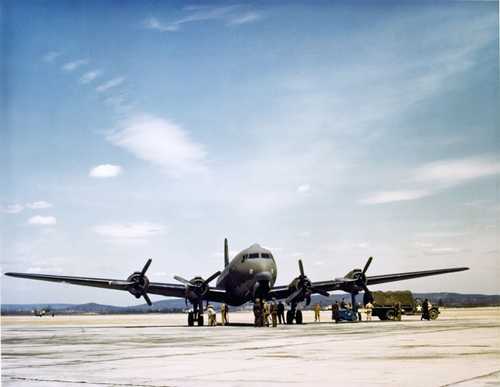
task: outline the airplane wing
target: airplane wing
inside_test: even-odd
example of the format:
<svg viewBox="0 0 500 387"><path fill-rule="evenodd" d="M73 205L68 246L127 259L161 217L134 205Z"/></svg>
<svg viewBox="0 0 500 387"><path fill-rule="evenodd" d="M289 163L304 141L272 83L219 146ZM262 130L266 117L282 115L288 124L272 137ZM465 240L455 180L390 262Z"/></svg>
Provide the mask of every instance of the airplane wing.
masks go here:
<svg viewBox="0 0 500 387"><path fill-rule="evenodd" d="M53 282L66 283L76 285L102 288L127 291L131 288L131 281L113 279L82 277L51 275L41 274L19 273L10 272L5 274L6 276ZM158 295L185 298L185 286L181 284L175 284L150 282L146 293ZM216 301L223 297L224 290L214 289L210 288L209 295L213 295L214 299L208 297L210 301Z"/></svg>
<svg viewBox="0 0 500 387"><path fill-rule="evenodd" d="M456 268L451 268L420 271L400 273L388 274L384 275L368 276L366 277L367 285L371 285L404 280L428 276L437 275L468 270L468 267L458 267Z"/></svg>
<svg viewBox="0 0 500 387"><path fill-rule="evenodd" d="M420 271L370 276L366 276L366 285L372 285L390 282L405 280L422 277L457 272L470 269L466 267L458 267L456 268L451 268ZM315 293L325 295L331 291L340 290L348 292L355 290L356 284L356 279L348 278L337 278L339 279L315 282L311 282L309 290L314 294ZM280 286L276 287L273 287L269 293L269 298L283 299L288 297L297 290L288 286Z"/></svg>

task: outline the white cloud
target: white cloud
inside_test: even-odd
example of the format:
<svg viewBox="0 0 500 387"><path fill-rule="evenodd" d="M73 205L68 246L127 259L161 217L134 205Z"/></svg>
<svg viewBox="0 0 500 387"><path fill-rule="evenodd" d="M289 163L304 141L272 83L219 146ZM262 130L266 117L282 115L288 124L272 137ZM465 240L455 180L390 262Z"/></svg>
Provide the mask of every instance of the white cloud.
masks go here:
<svg viewBox="0 0 500 387"><path fill-rule="evenodd" d="M179 30L182 25L195 22L199 22L213 20L225 21L227 25L240 25L258 21L263 17L260 14L254 11L246 11L239 5L231 5L227 6L190 6L183 8L187 15L165 23L160 22L157 18L153 17L146 19L143 23L144 27L150 29L162 32L174 32Z"/></svg>
<svg viewBox="0 0 500 387"><path fill-rule="evenodd" d="M61 55L61 53L56 51L49 51L51 52L47 52L43 57L43 61L49 63L51 63L55 61L55 59Z"/></svg>
<svg viewBox="0 0 500 387"><path fill-rule="evenodd" d="M228 24L233 25L238 25L250 23L258 21L262 18L262 15L256 12L252 11L236 16L229 21Z"/></svg>
<svg viewBox="0 0 500 387"><path fill-rule="evenodd" d="M178 176L187 172L199 172L205 170L204 160L205 158L205 151L203 146L191 140L188 133L178 125L170 121L158 117L147 115L140 115L126 120L122 125L124 128L108 136L108 140L113 144L122 148L130 152L139 158L153 163L160 166L173 176Z"/></svg>
<svg viewBox="0 0 500 387"><path fill-rule="evenodd" d="M413 200L425 197L430 195L429 191L421 190L409 190L405 191L385 191L377 192L361 200L360 203L365 204L380 204L394 202L402 201Z"/></svg>
<svg viewBox="0 0 500 387"><path fill-rule="evenodd" d="M65 71L69 72L73 71L78 68L84 65L89 63L89 60L87 59L80 59L75 61L69 62L63 65L62 68Z"/></svg>
<svg viewBox="0 0 500 387"><path fill-rule="evenodd" d="M123 170L121 166L117 165L107 164L103 164L92 168L89 172L89 176L91 177L98 178L104 178L115 177L121 174Z"/></svg>
<svg viewBox="0 0 500 387"><path fill-rule="evenodd" d="M2 212L10 214L16 214L22 212L24 208L24 206L19 204L13 204L9 205L2 207Z"/></svg>
<svg viewBox="0 0 500 387"><path fill-rule="evenodd" d="M94 227L94 231L98 234L107 238L120 239L145 239L149 237L155 236L165 232L165 227L160 224L145 222L140 223L118 223L99 225Z"/></svg>
<svg viewBox="0 0 500 387"><path fill-rule="evenodd" d="M35 217L31 217L28 221L29 224L36 225L44 225L48 226L55 225L57 222L55 217L53 216L33 216Z"/></svg>
<svg viewBox="0 0 500 387"><path fill-rule="evenodd" d="M433 255L442 255L455 254L459 253L463 251L464 250L460 248L450 247L443 247L439 248L432 248L428 250L428 254Z"/></svg>
<svg viewBox="0 0 500 387"><path fill-rule="evenodd" d="M303 184L299 186L298 185L297 192L303 194L304 194L309 192L311 188L309 184Z"/></svg>
<svg viewBox="0 0 500 387"><path fill-rule="evenodd" d="M34 209L44 209L49 208L53 206L51 203L44 201L35 201L37 202L27 203L26 206L27 208Z"/></svg>
<svg viewBox="0 0 500 387"><path fill-rule="evenodd" d="M88 72L87 72L81 76L80 81L80 83L85 84L87 84L91 82L96 79L96 78L102 74L102 71L100 70L93 70Z"/></svg>
<svg viewBox="0 0 500 387"><path fill-rule="evenodd" d="M104 92L121 84L125 81L125 77L116 77L104 83L103 83L96 87L96 91L100 93Z"/></svg>
<svg viewBox="0 0 500 387"><path fill-rule="evenodd" d="M438 161L426 164L419 168L414 173L414 180L418 182L433 184L438 184L444 186L451 186L459 184L482 177L495 175L500 173L500 163L494 157L486 156L475 157L460 159L446 160Z"/></svg>

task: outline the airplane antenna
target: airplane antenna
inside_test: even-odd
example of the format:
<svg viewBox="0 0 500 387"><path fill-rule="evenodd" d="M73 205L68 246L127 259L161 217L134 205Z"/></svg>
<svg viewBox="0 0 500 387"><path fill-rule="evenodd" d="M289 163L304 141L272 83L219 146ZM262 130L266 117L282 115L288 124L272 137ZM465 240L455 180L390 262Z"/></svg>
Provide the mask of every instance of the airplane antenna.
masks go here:
<svg viewBox="0 0 500 387"><path fill-rule="evenodd" d="M229 265L229 260L228 245L228 241L226 237L224 240L224 265L225 267Z"/></svg>

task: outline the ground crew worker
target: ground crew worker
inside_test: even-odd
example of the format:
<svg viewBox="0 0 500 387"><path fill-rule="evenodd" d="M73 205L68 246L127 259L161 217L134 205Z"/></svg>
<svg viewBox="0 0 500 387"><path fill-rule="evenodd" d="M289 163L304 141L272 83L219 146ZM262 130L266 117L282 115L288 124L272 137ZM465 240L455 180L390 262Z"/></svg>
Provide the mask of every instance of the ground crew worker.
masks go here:
<svg viewBox="0 0 500 387"><path fill-rule="evenodd" d="M320 315L321 307L319 303L316 303L314 307L314 316L315 322L320 322Z"/></svg>
<svg viewBox="0 0 500 387"><path fill-rule="evenodd" d="M284 324L286 323L285 316L285 308L284 304L280 301L277 306L277 313L279 321L279 324Z"/></svg>
<svg viewBox="0 0 500 387"><path fill-rule="evenodd" d="M265 326L269 327L270 308L270 304L264 301L263 304L263 326L265 323Z"/></svg>
<svg viewBox="0 0 500 387"><path fill-rule="evenodd" d="M367 321L371 321L372 320L373 304L370 302L369 302L365 305L366 313L366 317Z"/></svg>
<svg viewBox="0 0 500 387"><path fill-rule="evenodd" d="M228 323L228 316L227 318L228 312L228 308L227 304L223 303L221 305L221 315L222 325L227 325Z"/></svg>
<svg viewBox="0 0 500 387"><path fill-rule="evenodd" d="M402 307L401 302L397 302L395 308L395 320L397 321L401 321L402 315Z"/></svg>
<svg viewBox="0 0 500 387"><path fill-rule="evenodd" d="M346 309L346 304L344 300L344 298L342 298L340 305L340 309Z"/></svg>
<svg viewBox="0 0 500 387"><path fill-rule="evenodd" d="M212 305L209 304L207 308L207 312L209 321L209 326L216 326L216 313Z"/></svg>
<svg viewBox="0 0 500 387"><path fill-rule="evenodd" d="M422 311L421 320L426 319L426 320L430 320L429 306L429 302L426 298L422 304Z"/></svg>
<svg viewBox="0 0 500 387"><path fill-rule="evenodd" d="M256 298L253 309L255 321L254 323L255 327L259 327L262 326L261 323L262 310L261 306L262 306L259 298Z"/></svg>
<svg viewBox="0 0 500 387"><path fill-rule="evenodd" d="M277 306L275 300L273 300L270 306L270 310L272 321L272 325L273 327L277 327L277 317L278 313Z"/></svg>
<svg viewBox="0 0 500 387"><path fill-rule="evenodd" d="M338 302L339 301L335 301L335 302L332 306L332 319L334 319L336 323L338 323L340 319L340 315L339 310L340 310L340 306Z"/></svg>

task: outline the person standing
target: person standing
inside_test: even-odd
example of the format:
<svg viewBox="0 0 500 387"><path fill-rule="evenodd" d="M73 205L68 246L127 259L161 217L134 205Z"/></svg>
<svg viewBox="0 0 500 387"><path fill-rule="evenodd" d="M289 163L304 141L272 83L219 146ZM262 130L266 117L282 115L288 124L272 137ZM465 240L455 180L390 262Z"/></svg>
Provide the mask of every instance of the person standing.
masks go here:
<svg viewBox="0 0 500 387"><path fill-rule="evenodd" d="M285 316L285 307L284 305L280 300L277 306L277 313L279 321L279 324L284 324L286 323Z"/></svg>
<svg viewBox="0 0 500 387"><path fill-rule="evenodd" d="M269 303L264 301L263 308L264 313L263 316L263 325L265 324L266 327L269 327L270 308L270 307Z"/></svg>
<svg viewBox="0 0 500 387"><path fill-rule="evenodd" d="M344 298L342 298L340 305L340 309L346 309L346 304Z"/></svg>
<svg viewBox="0 0 500 387"><path fill-rule="evenodd" d="M261 323L262 310L261 306L262 306L259 298L256 298L254 303L253 312L254 312L255 324L254 322L255 327L259 327L262 326Z"/></svg>
<svg viewBox="0 0 500 387"><path fill-rule="evenodd" d="M367 321L371 321L372 320L373 304L370 302L369 302L365 305L366 313L366 317Z"/></svg>
<svg viewBox="0 0 500 387"><path fill-rule="evenodd" d="M426 320L430 320L429 306L429 302L426 298L422 304L422 311L421 320L425 319Z"/></svg>
<svg viewBox="0 0 500 387"><path fill-rule="evenodd" d="M314 307L314 316L315 322L320 322L320 315L321 307L319 303L316 303Z"/></svg>
<svg viewBox="0 0 500 387"><path fill-rule="evenodd" d="M221 315L222 325L227 325L228 323L228 308L227 304L223 303L221 305Z"/></svg>
<svg viewBox="0 0 500 387"><path fill-rule="evenodd" d="M277 327L277 314L278 316L277 306L275 300L273 300L270 306L270 310L272 322L272 327Z"/></svg>
<svg viewBox="0 0 500 387"><path fill-rule="evenodd" d="M337 324L340 320L340 307L338 301L334 301L336 302L332 305L332 318Z"/></svg>
<svg viewBox="0 0 500 387"><path fill-rule="evenodd" d="M396 304L395 311L395 320L397 321L401 321L402 317L402 307L401 302L397 302Z"/></svg>

